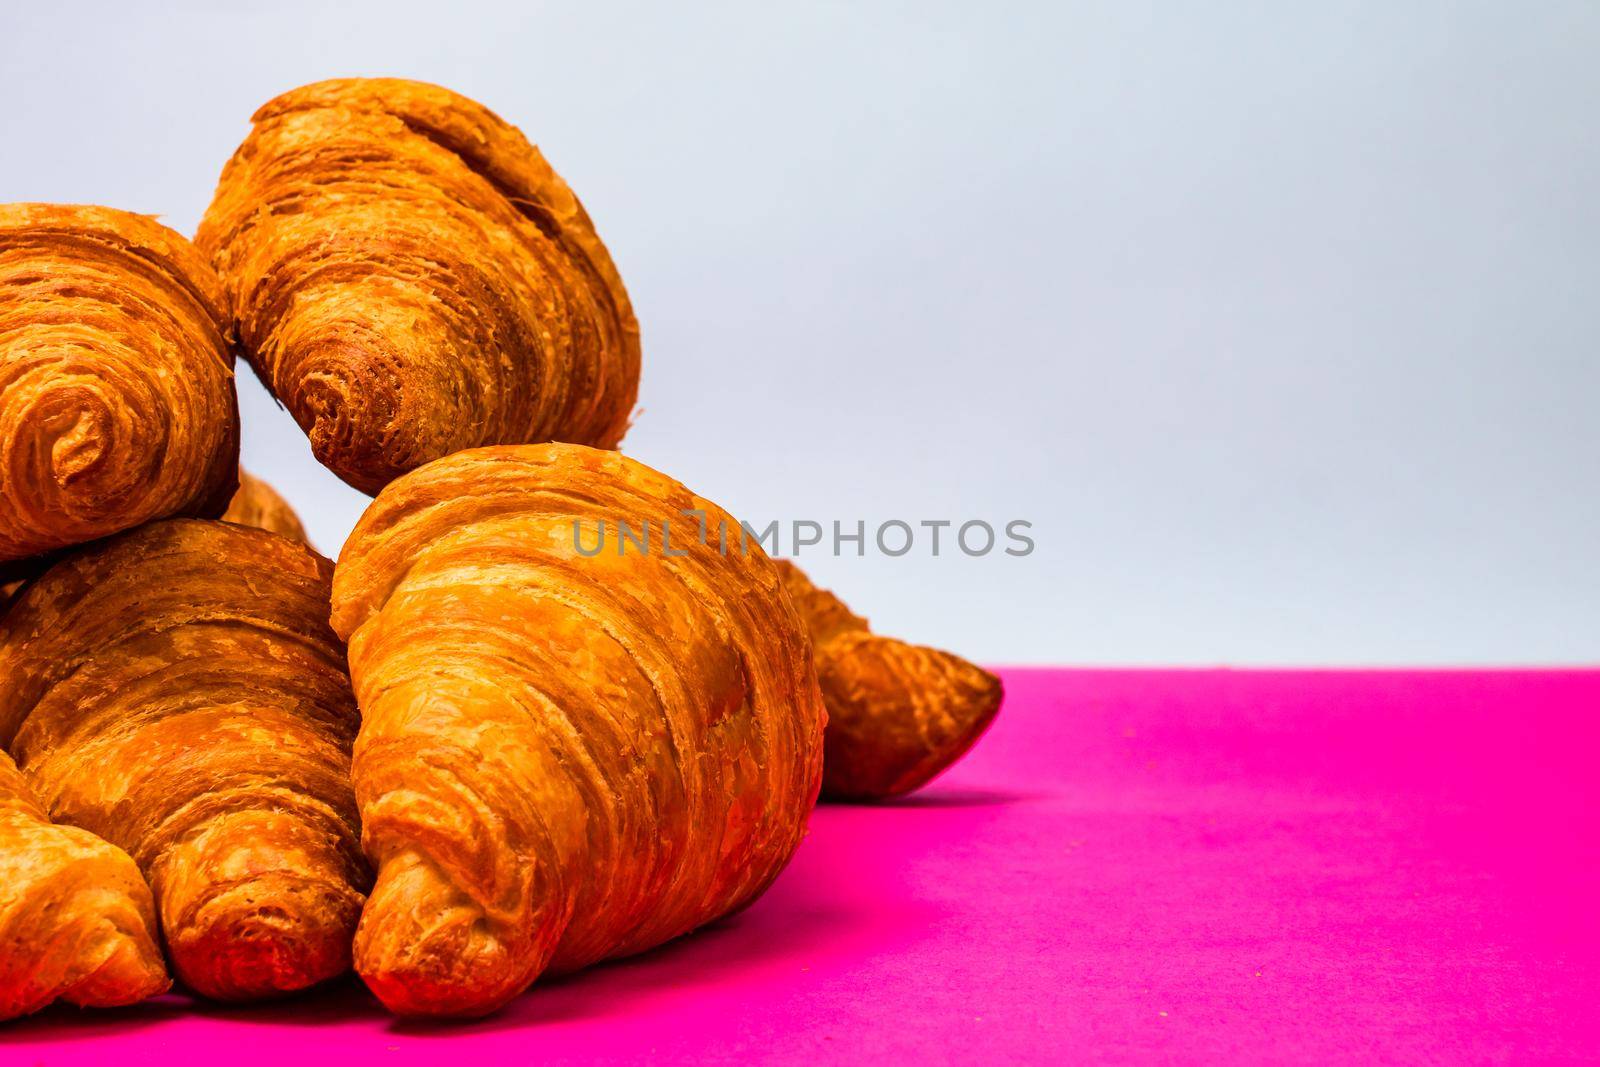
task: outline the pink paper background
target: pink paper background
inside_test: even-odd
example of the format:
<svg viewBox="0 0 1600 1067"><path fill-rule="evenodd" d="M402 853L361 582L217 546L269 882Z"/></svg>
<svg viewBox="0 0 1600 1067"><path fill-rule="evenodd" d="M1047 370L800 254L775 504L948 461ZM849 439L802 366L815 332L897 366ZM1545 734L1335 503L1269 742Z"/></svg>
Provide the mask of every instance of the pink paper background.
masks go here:
<svg viewBox="0 0 1600 1067"><path fill-rule="evenodd" d="M1600 822L1595 771L1600 725L1600 672L1005 671L1010 700L990 735L957 769L913 799L888 807L823 807L791 870L748 912L651 954L537 987L495 1019L430 1027L388 1020L355 983L281 1005L224 1011L175 997L118 1013L59 1010L0 1029L0 1063L465 1064L626 1059L816 1063L980 1060L1577 1061L1600 1057Z"/></svg>

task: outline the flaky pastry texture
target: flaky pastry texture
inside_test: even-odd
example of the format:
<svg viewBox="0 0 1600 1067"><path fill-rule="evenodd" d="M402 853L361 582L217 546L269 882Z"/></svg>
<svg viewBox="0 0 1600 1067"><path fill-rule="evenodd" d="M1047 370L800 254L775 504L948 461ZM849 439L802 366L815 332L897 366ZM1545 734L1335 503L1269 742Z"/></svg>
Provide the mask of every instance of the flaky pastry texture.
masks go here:
<svg viewBox="0 0 1600 1067"><path fill-rule="evenodd" d="M303 524L292 506L268 483L241 468L239 472L239 488L221 518L225 521L264 529L301 543L309 543Z"/></svg>
<svg viewBox="0 0 1600 1067"><path fill-rule="evenodd" d="M478 445L559 440L613 448L624 435L640 376L638 327L622 282L580 202L521 133L476 102L437 86L396 79L343 79L307 85L268 102L253 117L253 129L227 165L195 239L221 273L242 348L263 381L309 435L315 456L348 483L369 493L429 460Z"/></svg>
<svg viewBox="0 0 1600 1067"><path fill-rule="evenodd" d="M183 237L145 217L101 207L11 203L0 207L0 561L23 559L113 534L153 519L176 515L213 517L221 513L233 491L240 429L220 286L211 268Z"/></svg>
<svg viewBox="0 0 1600 1067"><path fill-rule="evenodd" d="M130 852L150 880L173 967L184 984L209 997L242 1001L299 989L345 971L367 880L349 774L349 753L358 722L340 643L326 625L332 564L305 547L265 531L219 522L171 519L73 553L28 585L0 622L0 744L9 748L53 818L91 831Z"/></svg>
<svg viewBox="0 0 1600 1067"><path fill-rule="evenodd" d="M700 540L698 522L714 531L727 514L669 478L618 453L550 444L482 448L435 461L388 486L363 516L341 554L334 585L334 628L350 640L350 669L364 717L352 767L367 849L378 876L355 939L355 968L389 1008L408 1015L478 1015L494 1010L548 969L565 970L651 947L752 902L781 871L800 841L819 785L824 714L804 631L760 546L722 553L715 536ZM619 521L637 536L648 523L650 550L616 540ZM607 541L596 555L591 549L603 522Z"/></svg>
<svg viewBox="0 0 1600 1067"><path fill-rule="evenodd" d="M875 634L832 593L814 585L799 567L786 560L777 560L780 575L812 637L819 679L828 714L822 791L825 798L845 800L885 799L918 789L965 754L988 727L1001 706L1003 691L998 678L954 654Z"/></svg>
<svg viewBox="0 0 1600 1067"><path fill-rule="evenodd" d="M129 855L85 830L52 824L9 756L0 751L0 1021L31 1013L59 999L88 1008L129 1005L162 992L170 985L160 950L150 889Z"/></svg>

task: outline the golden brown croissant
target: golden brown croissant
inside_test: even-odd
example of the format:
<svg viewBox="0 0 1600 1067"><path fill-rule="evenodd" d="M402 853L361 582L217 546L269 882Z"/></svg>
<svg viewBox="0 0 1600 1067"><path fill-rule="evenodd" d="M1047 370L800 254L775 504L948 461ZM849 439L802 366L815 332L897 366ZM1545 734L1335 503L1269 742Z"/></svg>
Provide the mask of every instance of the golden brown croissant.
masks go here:
<svg viewBox="0 0 1600 1067"><path fill-rule="evenodd" d="M303 525L291 505L268 483L250 474L241 468L239 472L239 488L221 518L226 521L267 530L301 543L309 543Z"/></svg>
<svg viewBox="0 0 1600 1067"><path fill-rule="evenodd" d="M825 740L823 795L837 799L881 799L917 790L967 752L993 720L1003 699L1000 679L953 654L873 634L866 620L856 616L832 593L814 586L803 572L790 561L777 560L782 579L812 636L819 678L829 717Z"/></svg>
<svg viewBox="0 0 1600 1067"><path fill-rule="evenodd" d="M133 860L125 852L84 830L51 824L9 756L0 751L0 1021L31 1013L59 998L81 1006L106 1007L131 1004L164 991L170 985L159 948L151 893Z"/></svg>
<svg viewBox="0 0 1600 1067"><path fill-rule="evenodd" d="M308 432L316 457L351 485L371 493L420 464L475 445L561 440L612 448L622 439L638 388L638 327L619 275L579 201L520 132L477 103L437 86L395 79L346 79L311 84L270 101L254 115L252 131L227 166L195 240L222 274L240 342L262 380Z"/></svg>
<svg viewBox="0 0 1600 1067"><path fill-rule="evenodd" d="M802 626L759 546L720 552L717 538L699 539L697 522L714 529L726 513L665 476L619 454L569 445L483 447L436 461L391 484L368 509L344 548L335 574L334 628L350 640L350 664L363 719L352 767L367 849L378 875L354 944L356 969L390 1009L406 1014L475 1015L494 1010L549 968L564 970L651 947L752 902L777 875L797 847L818 789L824 714ZM619 555L616 522L651 540L648 555L631 540ZM604 522L609 543L596 555L585 554L598 534Z"/></svg>
<svg viewBox="0 0 1600 1067"><path fill-rule="evenodd" d="M332 564L307 548L267 532L220 522L174 520L150 525L70 555L28 586L0 621L0 743L9 747L54 818L89 830L128 850L150 879L175 972L190 988L216 999L248 999L300 988L345 971L366 878L347 763L358 719L339 643L326 624Z"/></svg>
<svg viewBox="0 0 1600 1067"><path fill-rule="evenodd" d="M176 515L215 517L221 513L233 491L238 454L238 416L220 287L210 267L184 238L145 217L100 207L0 204L0 561L25 558L113 534L153 519Z"/></svg>

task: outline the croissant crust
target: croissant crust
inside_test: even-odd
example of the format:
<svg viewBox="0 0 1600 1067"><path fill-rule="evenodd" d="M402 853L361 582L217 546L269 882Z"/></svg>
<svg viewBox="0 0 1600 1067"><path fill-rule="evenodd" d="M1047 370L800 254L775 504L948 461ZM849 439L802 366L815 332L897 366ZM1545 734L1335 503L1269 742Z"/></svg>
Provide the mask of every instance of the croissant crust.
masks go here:
<svg viewBox="0 0 1600 1067"><path fill-rule="evenodd" d="M714 530L727 514L663 475L618 454L568 444L480 448L434 462L391 484L366 512L341 554L335 578L333 626L350 640L350 668L364 718L352 768L368 852L378 876L354 944L356 969L390 1009L409 1014L483 1015L516 994L545 969L566 970L653 946L751 902L772 881L797 847L818 789L824 715L802 626L760 547L725 553L695 535L700 520ZM653 550L582 552L602 523L648 527Z"/></svg>
<svg viewBox="0 0 1600 1067"><path fill-rule="evenodd" d="M367 876L359 851L357 814L349 781L349 751L358 723L340 644L326 623L332 564L307 548L267 532L220 522L174 520L150 525L70 555L27 586L0 622L0 744L8 746L55 820L80 826L127 850L149 877L174 969L188 986L215 999L243 1000L294 990L344 971Z"/></svg>
<svg viewBox="0 0 1600 1067"><path fill-rule="evenodd" d="M243 350L261 378L309 434L316 457L346 481L368 493L427 461L476 445L560 440L613 448L621 440L636 396L639 371L638 327L620 278L580 202L521 133L479 104L437 86L395 79L345 79L307 85L267 103L254 115L252 131L226 167L195 240L220 271Z"/></svg>
<svg viewBox="0 0 1600 1067"><path fill-rule="evenodd" d="M148 218L97 206L0 205L0 562L34 556L119 532L150 520L175 515L214 517L222 512L235 487L239 426L220 286L211 269L185 239Z"/></svg>
<svg viewBox="0 0 1600 1067"><path fill-rule="evenodd" d="M776 562L785 585L812 636L820 682L829 717L825 741L823 796L834 799L884 799L920 788L965 754L989 726L1003 701L1000 679L954 654L871 633L866 620L853 614L835 595L814 585L799 567L784 559Z"/></svg>
<svg viewBox="0 0 1600 1067"><path fill-rule="evenodd" d="M90 1008L128 1005L165 991L169 984L158 941L150 890L132 859L123 851L83 830L51 823L9 756L0 751L0 1020L32 1013L59 999Z"/></svg>
<svg viewBox="0 0 1600 1067"><path fill-rule="evenodd" d="M297 542L309 543L301 520L290 504L268 483L241 469L239 473L239 488L221 518L226 521L267 530Z"/></svg>

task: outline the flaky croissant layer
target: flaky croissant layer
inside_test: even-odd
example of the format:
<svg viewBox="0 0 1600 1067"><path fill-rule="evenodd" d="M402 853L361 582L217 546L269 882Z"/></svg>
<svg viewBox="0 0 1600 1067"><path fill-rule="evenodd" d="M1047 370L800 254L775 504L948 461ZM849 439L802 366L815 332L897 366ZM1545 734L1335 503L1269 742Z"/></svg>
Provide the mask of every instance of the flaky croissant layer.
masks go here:
<svg viewBox="0 0 1600 1067"><path fill-rule="evenodd" d="M55 819L84 828L127 850L149 877L173 966L186 985L212 998L245 1001L299 989L348 970L351 939L367 883L349 774L349 752L358 722L340 643L326 625L332 564L309 549L264 531L221 522L174 520L150 525L71 554L28 585L0 620L0 744L9 748Z"/></svg>
<svg viewBox="0 0 1600 1067"><path fill-rule="evenodd" d="M213 517L221 513L235 487L239 426L221 289L210 267L183 237L144 217L101 207L0 204L0 562L47 553L172 515Z"/></svg>
<svg viewBox="0 0 1600 1067"><path fill-rule="evenodd" d="M51 823L9 756L0 751L0 1021L31 1013L58 999L86 1007L112 1007L134 1003L164 991L169 984L156 933L156 921L150 891L133 860L125 852L83 830Z"/></svg>
<svg viewBox="0 0 1600 1067"><path fill-rule="evenodd" d="M481 105L438 86L396 79L344 79L307 85L269 102L256 113L251 133L227 165L195 240L220 271L240 343L263 381L309 434L316 457L351 485L370 493L425 462L477 445L559 439L612 448L624 435L640 375L638 327L620 277L578 199L521 133Z"/></svg>
<svg viewBox="0 0 1600 1067"><path fill-rule="evenodd" d="M241 468L239 472L239 488L221 517L225 521L267 530L297 542L309 543L302 521L293 508L273 486Z"/></svg>
<svg viewBox="0 0 1600 1067"><path fill-rule="evenodd" d="M901 795L920 788L961 758L988 728L1002 704L1003 690L999 678L954 654L872 633L866 620L854 614L835 594L815 586L799 567L785 559L776 561L785 585L814 642L816 664L829 718L825 742L823 795L837 800L876 800Z"/></svg>
<svg viewBox="0 0 1600 1067"><path fill-rule="evenodd" d="M646 466L614 453L567 445L480 448L436 461L391 484L367 511L344 548L335 574L333 626L350 640L350 667L363 719L352 767L367 852L378 872L354 945L356 969L390 1009L407 1014L474 1015L494 1010L549 968L566 970L653 946L753 901L777 875L797 847L819 786L824 716L805 633L761 548L727 552L694 536L698 524L733 523L721 509ZM673 529L670 550L585 553L598 524Z"/></svg>

